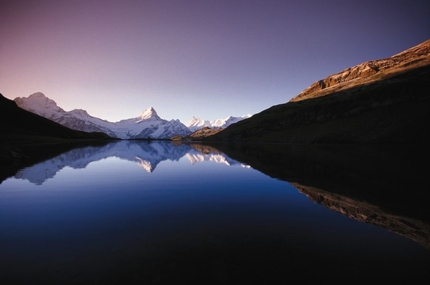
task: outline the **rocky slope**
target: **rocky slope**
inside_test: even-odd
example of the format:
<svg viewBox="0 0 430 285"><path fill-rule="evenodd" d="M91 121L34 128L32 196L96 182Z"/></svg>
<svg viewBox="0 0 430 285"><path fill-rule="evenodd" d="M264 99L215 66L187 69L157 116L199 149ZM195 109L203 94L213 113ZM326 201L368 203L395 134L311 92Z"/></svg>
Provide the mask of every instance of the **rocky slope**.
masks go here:
<svg viewBox="0 0 430 285"><path fill-rule="evenodd" d="M191 141L197 141L201 140L218 133L222 131L224 129L222 128L218 128L205 127L198 129L191 133L190 135L186 136L176 136L172 138L172 140Z"/></svg>
<svg viewBox="0 0 430 285"><path fill-rule="evenodd" d="M421 67L430 64L430 40L428 40L414 47L385 59L375 60L368 61L346 69L342 71L315 82L291 100L289 102L294 102L323 96L359 85L368 84L403 72Z"/></svg>
<svg viewBox="0 0 430 285"><path fill-rule="evenodd" d="M313 84L289 102L272 107L241 121L206 139L214 141L225 141L248 142L252 141L267 142L312 143L380 143L388 144L421 143L430 142L430 132L426 124L430 119L430 55L430 40L387 59L367 62L350 68L326 78Z"/></svg>

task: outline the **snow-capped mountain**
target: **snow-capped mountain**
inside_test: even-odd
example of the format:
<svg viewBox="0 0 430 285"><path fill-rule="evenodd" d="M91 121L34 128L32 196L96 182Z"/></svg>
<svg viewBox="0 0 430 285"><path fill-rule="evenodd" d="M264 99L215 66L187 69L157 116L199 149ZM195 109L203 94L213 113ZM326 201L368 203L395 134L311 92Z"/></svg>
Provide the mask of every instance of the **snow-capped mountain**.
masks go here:
<svg viewBox="0 0 430 285"><path fill-rule="evenodd" d="M247 115L239 117L230 116L224 119L219 119L212 121L200 119L193 117L186 126L178 120L165 120L159 117L155 109L151 107L143 111L138 117L122 120L118 122L111 122L94 117L88 114L85 110L77 109L66 111L57 105L55 101L47 97L42 93L38 92L33 94L28 97L19 97L14 99L18 106L26 110L37 114L54 121L71 129L88 132L102 132L114 138L127 139L145 139L149 138L154 139L168 139L174 136L186 136L197 130L205 127L216 128L225 128L232 124L244 119L251 117L251 115Z"/></svg>
<svg viewBox="0 0 430 285"><path fill-rule="evenodd" d="M33 94L26 98L22 97L15 98L14 100L18 106L26 110L52 120L57 120L66 114L67 112L61 108L57 106L56 102L48 98L42 93L38 92Z"/></svg>
<svg viewBox="0 0 430 285"><path fill-rule="evenodd" d="M217 128L225 128L232 124L240 121L247 118L251 117L252 116L248 114L240 117L236 117L230 116L224 119L219 119L211 121L207 120L203 120L195 117L193 116L189 122L185 125L193 132L204 127Z"/></svg>
<svg viewBox="0 0 430 285"><path fill-rule="evenodd" d="M190 134L191 132L187 127L178 120L172 120L168 121L159 117L155 110L151 107L145 110L137 117L120 121L115 123L104 120L91 116L84 110L76 109L68 112L57 106L56 102L48 98L41 92L32 94L28 97L19 97L14 100L18 106L28 111L35 113L72 129L88 132L102 132L107 134L112 137L123 139L136 139L141 138L164 139L168 139L176 135L185 136Z"/></svg>

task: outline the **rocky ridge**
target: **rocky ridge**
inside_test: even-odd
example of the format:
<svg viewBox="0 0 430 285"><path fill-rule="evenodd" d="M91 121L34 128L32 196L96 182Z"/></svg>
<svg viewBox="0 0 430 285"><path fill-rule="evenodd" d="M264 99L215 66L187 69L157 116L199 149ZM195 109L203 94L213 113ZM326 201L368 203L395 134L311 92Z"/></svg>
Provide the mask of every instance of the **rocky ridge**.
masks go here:
<svg viewBox="0 0 430 285"><path fill-rule="evenodd" d="M366 84L403 72L416 68L430 64L430 40L425 41L425 42L385 59L371 60L349 68L329 76L324 79L315 82L289 101L294 102L327 95L336 91L340 91L349 88L353 85Z"/></svg>

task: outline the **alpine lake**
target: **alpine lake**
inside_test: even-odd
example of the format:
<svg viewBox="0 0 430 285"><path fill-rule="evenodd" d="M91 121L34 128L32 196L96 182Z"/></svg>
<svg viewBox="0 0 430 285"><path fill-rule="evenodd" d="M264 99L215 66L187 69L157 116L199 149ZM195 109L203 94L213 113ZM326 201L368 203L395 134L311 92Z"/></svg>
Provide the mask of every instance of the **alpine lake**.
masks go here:
<svg viewBox="0 0 430 285"><path fill-rule="evenodd" d="M98 146L88 146L72 149L48 160L22 168L0 183L0 279L3 284L177 284L277 284L317 282L338 283L357 281L406 281L410 284L419 284L430 277L430 232L427 171L417 163L423 154L414 149L399 151L393 147L283 145L279 144L206 144L165 141L117 141Z"/></svg>

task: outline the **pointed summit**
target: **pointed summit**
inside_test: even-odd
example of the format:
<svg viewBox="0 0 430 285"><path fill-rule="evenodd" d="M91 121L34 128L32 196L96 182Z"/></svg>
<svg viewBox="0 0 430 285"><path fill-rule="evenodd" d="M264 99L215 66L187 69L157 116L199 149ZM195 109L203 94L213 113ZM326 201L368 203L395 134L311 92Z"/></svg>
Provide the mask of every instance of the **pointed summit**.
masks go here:
<svg viewBox="0 0 430 285"><path fill-rule="evenodd" d="M143 111L139 117L140 120L138 121L153 119L159 120L161 119L158 115L154 108L152 107L149 108Z"/></svg>
<svg viewBox="0 0 430 285"><path fill-rule="evenodd" d="M192 116L192 117L186 126L188 127L193 125L199 122L200 121L201 121L200 119L195 117L196 116Z"/></svg>

